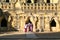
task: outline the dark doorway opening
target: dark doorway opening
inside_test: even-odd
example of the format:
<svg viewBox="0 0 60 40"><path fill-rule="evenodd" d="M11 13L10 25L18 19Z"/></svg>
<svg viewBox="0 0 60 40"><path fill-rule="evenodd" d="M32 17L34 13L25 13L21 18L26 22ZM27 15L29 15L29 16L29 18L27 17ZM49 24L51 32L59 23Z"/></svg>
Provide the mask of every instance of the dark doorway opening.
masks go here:
<svg viewBox="0 0 60 40"><path fill-rule="evenodd" d="M34 3L37 3L37 0L34 0Z"/></svg>
<svg viewBox="0 0 60 40"><path fill-rule="evenodd" d="M4 17L4 19L2 19L1 23L1 27L7 27L7 21Z"/></svg>
<svg viewBox="0 0 60 40"><path fill-rule="evenodd" d="M54 19L53 19L50 24L51 27L56 27L56 23Z"/></svg>
<svg viewBox="0 0 60 40"><path fill-rule="evenodd" d="M31 3L31 0L27 0L27 3Z"/></svg>
<svg viewBox="0 0 60 40"><path fill-rule="evenodd" d="M25 24L25 28L26 27L25 30L27 32L31 31L32 33L33 31L33 25L29 18L28 19ZM26 25L27 25L28 26L26 26Z"/></svg>
<svg viewBox="0 0 60 40"><path fill-rule="evenodd" d="M6 2L9 2L9 0L6 0Z"/></svg>
<svg viewBox="0 0 60 40"><path fill-rule="evenodd" d="M26 22L27 23L25 24L32 23L29 18Z"/></svg>
<svg viewBox="0 0 60 40"><path fill-rule="evenodd" d="M50 3L50 0L47 0L47 3Z"/></svg>

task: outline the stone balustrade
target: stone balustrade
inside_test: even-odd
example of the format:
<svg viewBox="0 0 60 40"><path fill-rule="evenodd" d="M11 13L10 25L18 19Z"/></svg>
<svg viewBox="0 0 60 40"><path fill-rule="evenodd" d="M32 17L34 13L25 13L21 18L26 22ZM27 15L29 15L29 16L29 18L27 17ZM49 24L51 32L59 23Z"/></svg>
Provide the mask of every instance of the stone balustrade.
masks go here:
<svg viewBox="0 0 60 40"><path fill-rule="evenodd" d="M22 3L21 8L21 10L26 11L38 11L36 12L41 11L55 11L60 10L60 6L59 5L55 3L54 4L52 3L47 4L49 3L42 3L44 4L38 3ZM15 3L0 3L0 8L3 9L14 9L15 7Z"/></svg>
<svg viewBox="0 0 60 40"><path fill-rule="evenodd" d="M30 11L36 10L40 10L44 11L48 10L46 11L50 10L53 11L51 10L55 11L59 9L57 9L58 5L56 4L49 3L51 4L46 3L42 4L36 3L35 4L29 3L23 3L21 7L22 10L32 10Z"/></svg>
<svg viewBox="0 0 60 40"><path fill-rule="evenodd" d="M0 8L5 10L6 9L13 9L14 7L14 3L0 3Z"/></svg>

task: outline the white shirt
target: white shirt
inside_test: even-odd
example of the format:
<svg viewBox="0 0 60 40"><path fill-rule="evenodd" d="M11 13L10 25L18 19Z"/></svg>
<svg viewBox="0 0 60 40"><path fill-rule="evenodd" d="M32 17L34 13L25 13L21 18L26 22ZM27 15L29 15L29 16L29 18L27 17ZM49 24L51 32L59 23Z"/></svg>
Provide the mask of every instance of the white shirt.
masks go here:
<svg viewBox="0 0 60 40"><path fill-rule="evenodd" d="M25 28L27 28L27 24L26 23Z"/></svg>

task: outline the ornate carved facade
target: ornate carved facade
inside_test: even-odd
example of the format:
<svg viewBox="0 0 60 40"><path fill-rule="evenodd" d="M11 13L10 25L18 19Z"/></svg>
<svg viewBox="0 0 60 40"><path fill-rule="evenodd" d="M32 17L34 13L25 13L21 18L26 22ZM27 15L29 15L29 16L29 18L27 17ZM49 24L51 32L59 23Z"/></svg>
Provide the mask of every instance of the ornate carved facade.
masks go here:
<svg viewBox="0 0 60 40"><path fill-rule="evenodd" d="M33 32L37 32L35 31L39 30L39 32L50 32L51 31L56 32L60 31L60 0L0 0L0 30L6 29L4 30L8 29L6 30L11 30L15 29L19 31L24 31L24 27L26 23L28 20L28 19L32 22L33 26Z"/></svg>

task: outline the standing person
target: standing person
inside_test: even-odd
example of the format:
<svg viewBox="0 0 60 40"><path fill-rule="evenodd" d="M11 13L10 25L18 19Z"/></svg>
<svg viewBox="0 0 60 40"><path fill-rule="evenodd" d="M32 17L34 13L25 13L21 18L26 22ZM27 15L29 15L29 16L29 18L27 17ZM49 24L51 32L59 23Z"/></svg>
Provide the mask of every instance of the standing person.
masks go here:
<svg viewBox="0 0 60 40"><path fill-rule="evenodd" d="M29 31L31 31L30 27L30 23L28 23Z"/></svg>
<svg viewBox="0 0 60 40"><path fill-rule="evenodd" d="M31 31L33 31L33 27L32 23L28 23L29 27L29 31L33 32Z"/></svg>
<svg viewBox="0 0 60 40"><path fill-rule="evenodd" d="M27 32L27 24L25 24L25 32Z"/></svg>

